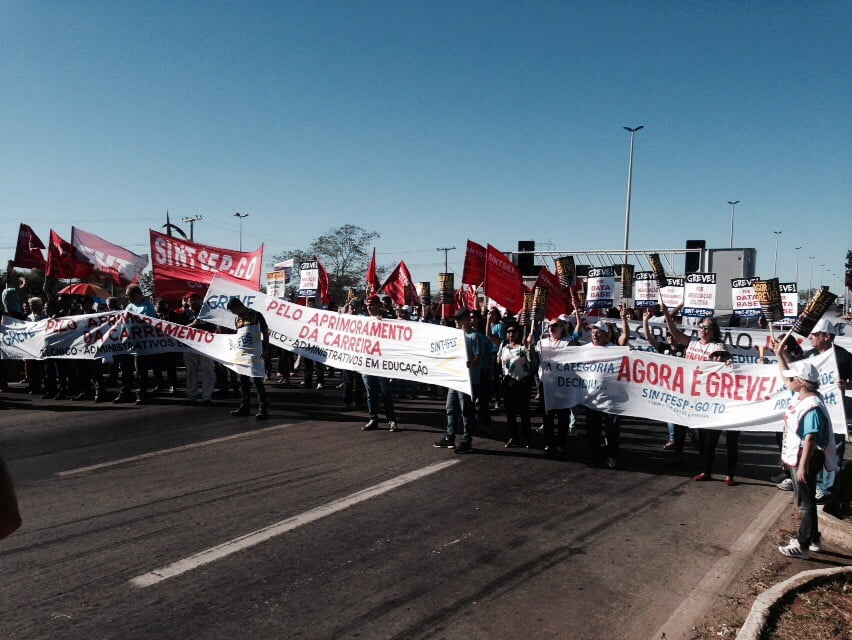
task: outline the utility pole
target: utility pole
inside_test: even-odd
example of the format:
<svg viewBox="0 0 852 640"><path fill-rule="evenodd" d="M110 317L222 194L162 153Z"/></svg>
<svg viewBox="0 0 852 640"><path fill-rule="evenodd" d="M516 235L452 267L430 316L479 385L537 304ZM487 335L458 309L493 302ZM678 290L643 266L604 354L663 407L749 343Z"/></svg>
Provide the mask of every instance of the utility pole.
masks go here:
<svg viewBox="0 0 852 640"><path fill-rule="evenodd" d="M182 220L184 222L188 222L190 225L190 241L194 241L194 222L203 220L203 215L198 214L190 217L183 217Z"/></svg>
<svg viewBox="0 0 852 640"><path fill-rule="evenodd" d="M454 245L453 247L443 248L438 248L435 250L439 251L443 251L445 254L445 272L448 272L448 252L451 250L455 250L456 248Z"/></svg>

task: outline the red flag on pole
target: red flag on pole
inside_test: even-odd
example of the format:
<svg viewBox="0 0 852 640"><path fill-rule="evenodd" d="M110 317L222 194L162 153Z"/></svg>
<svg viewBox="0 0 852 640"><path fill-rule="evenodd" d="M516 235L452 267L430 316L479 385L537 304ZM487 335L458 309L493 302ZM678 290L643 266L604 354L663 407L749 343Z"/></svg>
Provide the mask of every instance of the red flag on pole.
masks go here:
<svg viewBox="0 0 852 640"><path fill-rule="evenodd" d="M399 305L412 304L412 302L418 298L417 292L408 269L403 260L398 264L387 278L381 289Z"/></svg>
<svg viewBox="0 0 852 640"><path fill-rule="evenodd" d="M533 288L541 286L548 288L547 305L545 316L549 319L553 319L562 314L569 314L573 312L573 305L569 291L562 288L556 275L551 273L546 267L542 267L534 284Z"/></svg>
<svg viewBox="0 0 852 640"><path fill-rule="evenodd" d="M320 299L323 306L328 305L331 299L329 290L330 286L329 276L327 271L320 261L314 256L317 263L318 271L318 296Z"/></svg>
<svg viewBox="0 0 852 640"><path fill-rule="evenodd" d="M486 248L478 244L468 240L462 277L461 282L467 284L478 286L484 281L485 274Z"/></svg>
<svg viewBox="0 0 852 640"><path fill-rule="evenodd" d="M46 270L46 261L42 252L45 247L43 243L28 225L21 223L19 227L19 232L14 261L15 265L21 268Z"/></svg>
<svg viewBox="0 0 852 640"><path fill-rule="evenodd" d="M365 279L367 284L367 295L376 294L380 289L377 273L375 247L373 250L372 256Z"/></svg>
<svg viewBox="0 0 852 640"><path fill-rule="evenodd" d="M55 231L51 230L46 269L46 275L59 278L71 278L84 279L90 277L94 272L92 265L79 254L72 244L62 239Z"/></svg>
<svg viewBox="0 0 852 640"><path fill-rule="evenodd" d="M109 277L116 285L123 286L137 282L148 262L148 254L138 255L120 246L110 243L91 233L72 227L72 236L71 243L81 257L89 262L95 270Z"/></svg>
<svg viewBox="0 0 852 640"><path fill-rule="evenodd" d="M518 267L511 262L503 253L489 244L486 253L486 265L483 286L485 295L515 314L523 308L523 294L524 288L522 275Z"/></svg>

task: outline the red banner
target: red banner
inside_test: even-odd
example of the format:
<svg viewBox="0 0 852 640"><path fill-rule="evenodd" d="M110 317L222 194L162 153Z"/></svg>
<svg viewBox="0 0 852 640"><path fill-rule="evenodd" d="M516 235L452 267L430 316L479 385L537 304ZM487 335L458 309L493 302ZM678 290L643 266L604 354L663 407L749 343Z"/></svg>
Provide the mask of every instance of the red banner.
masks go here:
<svg viewBox="0 0 852 640"><path fill-rule="evenodd" d="M550 319L554 319L563 314L569 314L573 312L573 307L570 292L564 289L560 286L558 277L550 272L546 267L542 267L535 283L533 287L543 286L548 289L547 302L547 307L545 313L546 318Z"/></svg>
<svg viewBox="0 0 852 640"><path fill-rule="evenodd" d="M381 289L399 305L411 304L418 299L418 295L409 271L403 260L401 260L388 277L382 286Z"/></svg>
<svg viewBox="0 0 852 640"><path fill-rule="evenodd" d="M46 261L42 252L45 247L43 243L28 225L21 223L19 229L19 233L14 261L15 265L21 268L46 270Z"/></svg>
<svg viewBox="0 0 852 640"><path fill-rule="evenodd" d="M328 305L331 300L331 296L329 291L330 285L329 276L327 271L323 264L314 256L316 260L318 269L318 296L323 306Z"/></svg>
<svg viewBox="0 0 852 640"><path fill-rule="evenodd" d="M215 275L258 291L262 271L263 245L255 252L241 252L199 244L165 235L150 229L150 239L155 292L157 296L171 301L180 299L190 290L197 290L202 294Z"/></svg>
<svg viewBox="0 0 852 640"><path fill-rule="evenodd" d="M373 250L372 256L365 279L367 286L367 295L376 294L380 289L377 273L375 247Z"/></svg>
<svg viewBox="0 0 852 640"><path fill-rule="evenodd" d="M478 286L483 283L485 276L486 248L478 244L468 240L461 283Z"/></svg>
<svg viewBox="0 0 852 640"><path fill-rule="evenodd" d="M51 230L46 271L45 275L65 279L77 278L82 280L94 274L94 268L84 257L79 254L72 244L62 239L55 231Z"/></svg>
<svg viewBox="0 0 852 640"><path fill-rule="evenodd" d="M524 288L522 275L518 267L511 262L504 254L489 244L486 253L486 265L483 286L485 295L515 314L523 308L523 294Z"/></svg>
<svg viewBox="0 0 852 640"><path fill-rule="evenodd" d="M95 235L73 227L71 243L81 256L89 262L95 270L107 276L113 283L122 286L137 282L148 262L148 255L138 255L117 245L110 243Z"/></svg>

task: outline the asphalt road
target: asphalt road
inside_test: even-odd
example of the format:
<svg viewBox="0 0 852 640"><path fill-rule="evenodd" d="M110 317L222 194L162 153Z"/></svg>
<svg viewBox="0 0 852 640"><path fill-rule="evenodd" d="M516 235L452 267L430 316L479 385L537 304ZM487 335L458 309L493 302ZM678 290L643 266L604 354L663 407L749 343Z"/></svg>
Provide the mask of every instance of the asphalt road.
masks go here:
<svg viewBox="0 0 852 640"><path fill-rule="evenodd" d="M423 399L398 403L402 433L362 432L364 410L342 413L338 390L309 391L274 388L269 422L229 416L236 400L201 409L167 397L145 406L43 400L15 390L2 394L0 449L16 481L24 526L0 545L0 637L7 639L266 638L513 638L650 638L752 527L754 518L778 492L767 480L777 459L772 436L745 433L741 441L740 486L691 482L699 461L693 452L682 465L671 465L662 425L627 420L623 428L622 470L589 467L582 461L583 437L570 440L574 452L568 460L546 460L537 449L504 449L499 431L504 417L498 413L495 437L476 437L474 454L463 455L432 447L444 421L442 401ZM717 467L723 466L724 446L717 452Z"/></svg>

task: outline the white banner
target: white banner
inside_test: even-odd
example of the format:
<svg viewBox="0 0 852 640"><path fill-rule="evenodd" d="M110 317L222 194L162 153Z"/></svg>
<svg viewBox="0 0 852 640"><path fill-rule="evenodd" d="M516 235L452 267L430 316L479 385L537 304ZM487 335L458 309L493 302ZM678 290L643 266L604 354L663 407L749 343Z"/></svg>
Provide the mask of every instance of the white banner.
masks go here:
<svg viewBox="0 0 852 640"><path fill-rule="evenodd" d="M684 307L682 313L683 317L696 317L701 318L714 316L716 296L716 273L691 273L686 276L684 292Z"/></svg>
<svg viewBox="0 0 852 640"><path fill-rule="evenodd" d="M794 323L798 317L798 296L796 283L780 283L779 287L781 294L781 298L784 315L784 321Z"/></svg>
<svg viewBox="0 0 852 640"><path fill-rule="evenodd" d="M739 317L750 318L758 318L761 314L761 308L754 290L753 284L756 278L731 279L733 313Z"/></svg>
<svg viewBox="0 0 852 640"><path fill-rule="evenodd" d="M674 309L684 303L684 277L667 277L667 286L660 289L660 295L664 304L670 309Z"/></svg>
<svg viewBox="0 0 852 640"><path fill-rule="evenodd" d="M31 359L40 360L48 358L75 359L92 359L103 358L108 361L119 354L149 355L162 353L195 351L218 362L240 374L261 377L265 376L263 363L257 364L254 369L246 362L236 334L217 334L158 319L125 312L107 312L99 314L75 316L31 322L15 321L7 317L0 326L0 356L5 359Z"/></svg>
<svg viewBox="0 0 852 640"><path fill-rule="evenodd" d="M611 308L615 306L615 286L614 269L610 266L589 269L587 279L587 294L586 309Z"/></svg>
<svg viewBox="0 0 852 640"><path fill-rule="evenodd" d="M659 291L656 279L652 271L636 272L634 281L635 307L638 308L653 307L659 303Z"/></svg>
<svg viewBox="0 0 852 640"><path fill-rule="evenodd" d="M298 297L303 298L316 298L319 286L319 270L317 261L307 261L300 264L300 281Z"/></svg>
<svg viewBox="0 0 852 640"><path fill-rule="evenodd" d="M620 347L586 347L554 349L543 343L541 368L545 404L549 410L583 405L605 412L680 424L695 428L732 429L748 431L783 431L783 413L792 395L785 387L777 365L753 365L729 366L722 363L693 361ZM846 434L846 425L842 399L837 384L837 366L832 353L815 356L811 361L820 371L822 392L836 434Z"/></svg>
<svg viewBox="0 0 852 640"><path fill-rule="evenodd" d="M463 332L458 329L432 324L398 320L378 320L365 316L350 315L297 305L262 294L216 277L211 284L201 311L202 319L225 326L233 325L234 316L225 308L229 299L238 297L246 306L263 314L269 327L271 343L300 355L339 368L376 376L409 380L447 387L471 394L470 380L466 364L466 350Z"/></svg>

